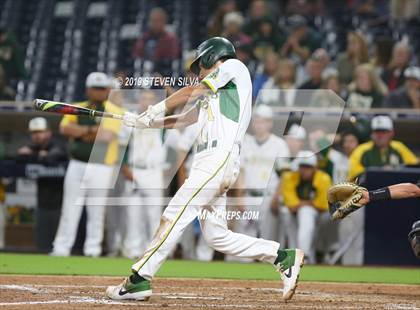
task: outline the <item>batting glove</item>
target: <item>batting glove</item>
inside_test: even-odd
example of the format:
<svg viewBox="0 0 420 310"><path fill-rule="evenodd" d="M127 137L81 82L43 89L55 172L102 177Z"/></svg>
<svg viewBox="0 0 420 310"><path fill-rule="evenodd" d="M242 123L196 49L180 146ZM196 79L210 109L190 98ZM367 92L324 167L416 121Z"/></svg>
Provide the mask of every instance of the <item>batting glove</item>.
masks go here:
<svg viewBox="0 0 420 310"><path fill-rule="evenodd" d="M135 127L136 125L136 120L138 116L137 114L129 112L125 112L123 116L123 124L128 127Z"/></svg>
<svg viewBox="0 0 420 310"><path fill-rule="evenodd" d="M157 117L162 117L165 115L166 109L166 104L165 100L162 101L154 105L150 105L147 110L147 113L151 120L153 120Z"/></svg>
<svg viewBox="0 0 420 310"><path fill-rule="evenodd" d="M153 119L149 114L148 111L146 111L139 115L136 121L136 128L150 128L152 123Z"/></svg>
<svg viewBox="0 0 420 310"><path fill-rule="evenodd" d="M150 121L151 123L150 117L146 114L148 113L143 113L139 115L134 113L129 112L125 112L123 116L123 124L128 127L139 128L139 129L146 128L150 127Z"/></svg>

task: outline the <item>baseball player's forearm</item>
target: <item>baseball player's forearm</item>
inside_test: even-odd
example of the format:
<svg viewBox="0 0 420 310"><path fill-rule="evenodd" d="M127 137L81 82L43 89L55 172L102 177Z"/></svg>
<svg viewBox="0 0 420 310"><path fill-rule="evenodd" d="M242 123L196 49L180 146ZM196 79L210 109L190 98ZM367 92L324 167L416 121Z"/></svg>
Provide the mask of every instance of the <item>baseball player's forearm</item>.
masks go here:
<svg viewBox="0 0 420 310"><path fill-rule="evenodd" d="M175 116L170 116L159 119L154 120L151 126L151 128L163 128L170 129L181 128L185 127L184 123L180 117L179 119L179 115L173 115Z"/></svg>
<svg viewBox="0 0 420 310"><path fill-rule="evenodd" d="M191 109L184 113L165 117L163 118L153 120L151 124L151 128L164 128L168 129L183 128L188 126L194 123L198 120L198 113L196 108L192 107Z"/></svg>
<svg viewBox="0 0 420 310"><path fill-rule="evenodd" d="M418 185L410 183L399 183L401 184L397 184L389 186L390 195L392 199L396 199L413 198L420 197L420 189Z"/></svg>
<svg viewBox="0 0 420 310"><path fill-rule="evenodd" d="M183 87L174 93L164 100L165 104L166 110L173 110L178 107L186 105L188 103L193 102L202 96L210 91L205 85L201 84L196 85Z"/></svg>
<svg viewBox="0 0 420 310"><path fill-rule="evenodd" d="M370 202L375 201L383 200L398 199L413 198L420 197L420 189L418 185L411 183L401 183L395 184L390 186L378 189L367 192L367 191L363 193L363 197L360 203L364 205Z"/></svg>

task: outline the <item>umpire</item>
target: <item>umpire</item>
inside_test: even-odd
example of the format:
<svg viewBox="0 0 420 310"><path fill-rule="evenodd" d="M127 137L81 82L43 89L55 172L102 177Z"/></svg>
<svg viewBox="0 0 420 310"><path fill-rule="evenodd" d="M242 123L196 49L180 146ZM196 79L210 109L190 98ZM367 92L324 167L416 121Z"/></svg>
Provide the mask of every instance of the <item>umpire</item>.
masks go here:
<svg viewBox="0 0 420 310"><path fill-rule="evenodd" d="M103 238L105 207L107 200L107 189L111 184L114 167L118 158L118 135L120 128L121 122L113 119L107 119L91 118L86 116L64 115L60 125L60 133L70 138L69 149L71 158L64 181L64 194L60 221L57 233L55 237L53 250L51 256L69 256L74 243L80 218L84 206L86 206L87 219L86 236L83 250L84 256L100 256L102 251L101 245ZM107 100L112 82L106 74L99 72L93 72L88 75L86 82L86 93L88 100L79 104L80 106L113 113L122 114L121 109Z"/></svg>

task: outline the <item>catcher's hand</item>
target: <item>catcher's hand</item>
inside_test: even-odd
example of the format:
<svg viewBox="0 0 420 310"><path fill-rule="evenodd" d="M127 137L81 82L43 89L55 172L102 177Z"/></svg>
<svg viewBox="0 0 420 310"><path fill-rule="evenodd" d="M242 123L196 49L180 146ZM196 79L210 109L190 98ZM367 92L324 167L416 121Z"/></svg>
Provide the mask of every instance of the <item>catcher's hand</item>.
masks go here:
<svg viewBox="0 0 420 310"><path fill-rule="evenodd" d="M356 185L358 184L347 182L338 183L330 187L327 194L327 197L329 205L329 209L331 216L333 220L343 219L349 214L357 210L363 206L363 204L359 202L363 199L363 192L368 190L366 188Z"/></svg>

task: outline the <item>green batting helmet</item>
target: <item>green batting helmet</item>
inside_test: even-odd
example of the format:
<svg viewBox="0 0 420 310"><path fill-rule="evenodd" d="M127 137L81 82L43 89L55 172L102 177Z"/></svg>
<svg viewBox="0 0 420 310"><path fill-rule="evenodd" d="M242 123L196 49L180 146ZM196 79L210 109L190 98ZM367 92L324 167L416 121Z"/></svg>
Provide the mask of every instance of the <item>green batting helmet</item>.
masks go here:
<svg viewBox="0 0 420 310"><path fill-rule="evenodd" d="M214 37L205 41L198 46L197 51L197 55L196 57L190 66L190 69L193 73L198 74L200 69L200 64L205 68L211 68L217 61L221 59L236 58L236 54L235 49L233 45L230 41L225 38L221 37Z"/></svg>

